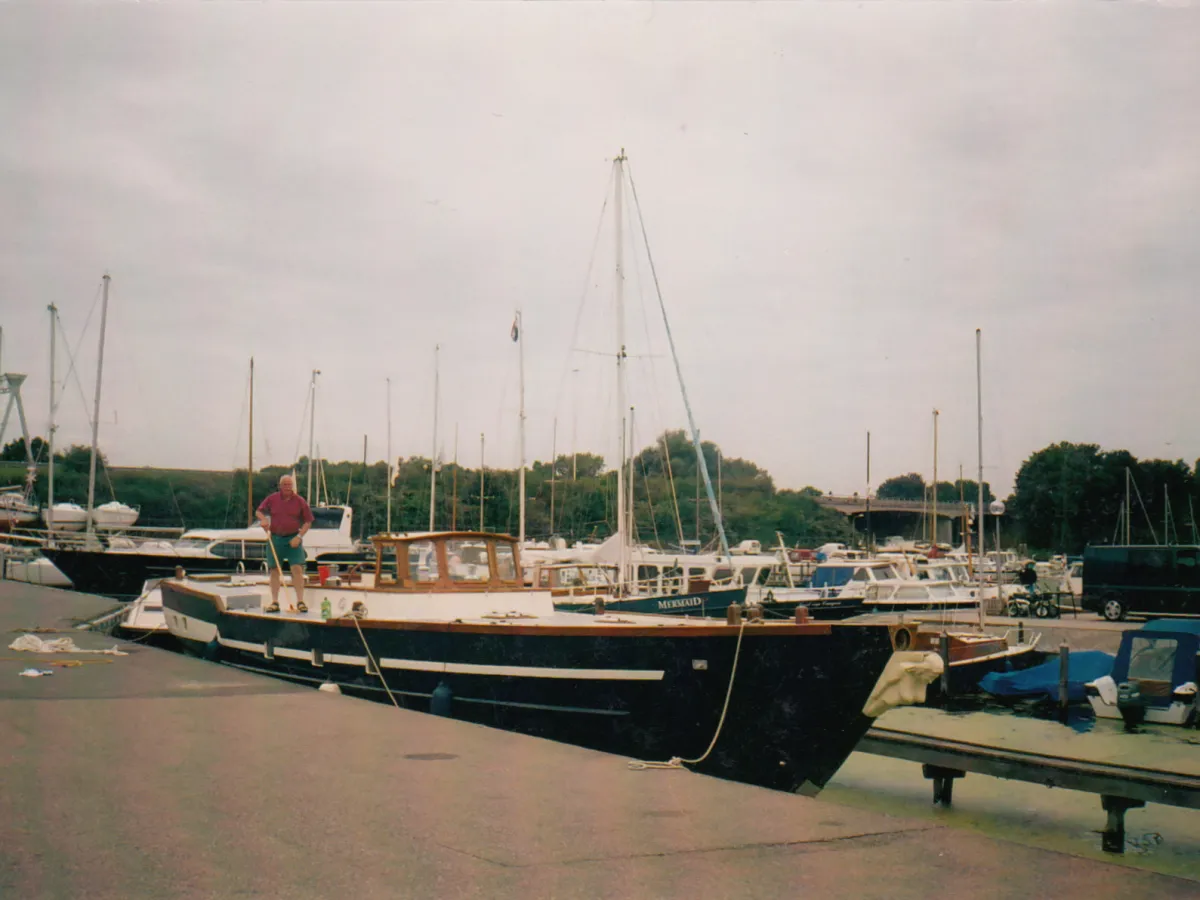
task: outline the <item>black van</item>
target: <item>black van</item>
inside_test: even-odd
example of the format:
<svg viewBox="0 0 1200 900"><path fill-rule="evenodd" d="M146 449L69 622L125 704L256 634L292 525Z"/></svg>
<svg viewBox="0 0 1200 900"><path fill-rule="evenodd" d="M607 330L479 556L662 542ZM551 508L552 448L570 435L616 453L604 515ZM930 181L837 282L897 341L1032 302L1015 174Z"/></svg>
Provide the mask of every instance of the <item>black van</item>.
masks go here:
<svg viewBox="0 0 1200 900"><path fill-rule="evenodd" d="M1108 621L1121 621L1130 613L1153 615L1200 615L1200 546L1192 545L1087 546L1084 557L1081 607L1101 614Z"/></svg>

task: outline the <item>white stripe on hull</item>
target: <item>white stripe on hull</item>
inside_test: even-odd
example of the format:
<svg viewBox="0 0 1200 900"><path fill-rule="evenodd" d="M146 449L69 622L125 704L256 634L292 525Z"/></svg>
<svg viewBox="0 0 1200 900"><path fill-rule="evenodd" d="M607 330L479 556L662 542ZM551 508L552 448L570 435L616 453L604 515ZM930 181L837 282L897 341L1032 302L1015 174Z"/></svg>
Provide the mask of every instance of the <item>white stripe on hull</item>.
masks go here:
<svg viewBox="0 0 1200 900"><path fill-rule="evenodd" d="M593 680L661 681L665 674L664 670L591 669L489 665L462 663L444 663L432 661L380 658L379 663L382 668L464 674L564 679Z"/></svg>

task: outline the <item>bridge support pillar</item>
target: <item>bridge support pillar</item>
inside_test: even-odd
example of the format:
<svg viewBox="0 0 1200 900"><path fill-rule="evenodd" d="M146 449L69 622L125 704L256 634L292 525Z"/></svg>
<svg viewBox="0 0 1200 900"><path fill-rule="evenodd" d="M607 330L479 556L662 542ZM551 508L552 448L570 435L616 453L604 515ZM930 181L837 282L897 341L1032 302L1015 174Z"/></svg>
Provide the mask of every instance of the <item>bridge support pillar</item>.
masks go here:
<svg viewBox="0 0 1200 900"><path fill-rule="evenodd" d="M1104 852L1117 853L1124 853L1125 845L1125 834L1124 817L1127 810L1146 806L1144 801L1109 795L1101 795L1102 807L1107 813L1107 824L1102 836L1102 848Z"/></svg>
<svg viewBox="0 0 1200 900"><path fill-rule="evenodd" d="M924 777L933 781L933 803L947 809L951 806L954 780L964 777L966 773L961 770L947 768L931 764L922 764L922 772Z"/></svg>

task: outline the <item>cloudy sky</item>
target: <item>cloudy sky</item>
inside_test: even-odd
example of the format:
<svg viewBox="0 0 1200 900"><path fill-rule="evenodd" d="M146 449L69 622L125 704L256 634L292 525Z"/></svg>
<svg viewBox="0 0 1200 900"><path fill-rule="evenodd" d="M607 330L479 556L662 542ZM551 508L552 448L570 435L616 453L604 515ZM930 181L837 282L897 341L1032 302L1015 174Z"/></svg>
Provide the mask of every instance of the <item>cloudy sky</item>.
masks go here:
<svg viewBox="0 0 1200 900"><path fill-rule="evenodd" d="M431 452L435 344L440 345L440 448L474 466L483 432L492 465L517 461L518 358L509 334L515 308L523 309L529 458L549 457L557 419L557 448L617 452L612 157L625 148L695 415L704 437L771 470L780 486L862 490L866 431L871 430L874 478L932 467L932 409L940 409L940 475L976 469L975 328L982 328L986 477L1004 491L1024 457L1060 438L1190 461L1200 455L1200 362L1200 21L1196 10L1165 3L654 3L632 4L7 4L0 9L0 309L5 370L30 373L25 398L39 433L47 421L49 303L56 303L82 372L62 403L60 441L86 442L95 371L100 275L111 273L100 440L114 464L222 468L244 463L248 358L256 357L256 460L284 463L307 448L305 405L310 370L320 369L315 437L327 458L381 457L387 440L386 378L392 382L393 447L398 456ZM626 329L636 442L685 420L639 231L626 191Z"/></svg>

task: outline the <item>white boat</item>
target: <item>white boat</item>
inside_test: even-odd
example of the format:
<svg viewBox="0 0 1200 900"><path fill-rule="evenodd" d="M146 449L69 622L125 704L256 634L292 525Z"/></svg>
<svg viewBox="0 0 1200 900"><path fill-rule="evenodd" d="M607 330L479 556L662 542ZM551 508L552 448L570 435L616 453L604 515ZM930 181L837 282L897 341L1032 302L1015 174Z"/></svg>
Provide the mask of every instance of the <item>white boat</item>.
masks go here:
<svg viewBox="0 0 1200 900"><path fill-rule="evenodd" d="M0 542L0 560L3 560L3 568L0 572L0 579L54 587L72 587L71 581L47 558L40 551L41 541L34 538L27 538L15 535L6 535Z"/></svg>
<svg viewBox="0 0 1200 900"><path fill-rule="evenodd" d="M114 500L96 507L93 514L95 526L99 529L114 529L127 528L133 526L139 517L139 510L135 508Z"/></svg>
<svg viewBox="0 0 1200 900"><path fill-rule="evenodd" d="M52 508L43 510L43 520L49 522L48 513L52 512L53 520L53 530L67 532L82 531L86 524L87 512L85 508L74 502L60 502L54 504Z"/></svg>
<svg viewBox="0 0 1200 900"><path fill-rule="evenodd" d="M163 610L162 595L159 585L162 579L155 578L145 581L142 592L137 599L131 602L121 624L121 628L137 637L152 633L167 633L167 626Z"/></svg>
<svg viewBox="0 0 1200 900"><path fill-rule="evenodd" d="M18 490L0 493L0 531L10 531L16 528L29 527L37 523L38 511L37 507L26 502L24 493Z"/></svg>

